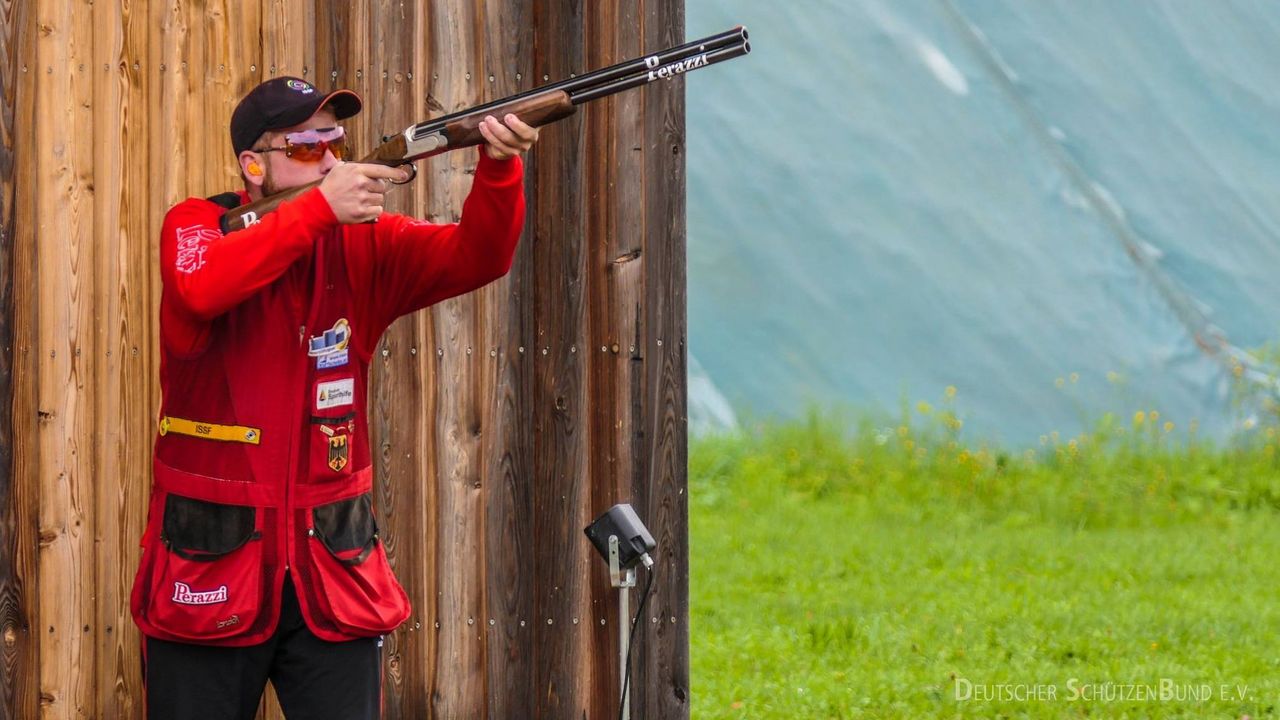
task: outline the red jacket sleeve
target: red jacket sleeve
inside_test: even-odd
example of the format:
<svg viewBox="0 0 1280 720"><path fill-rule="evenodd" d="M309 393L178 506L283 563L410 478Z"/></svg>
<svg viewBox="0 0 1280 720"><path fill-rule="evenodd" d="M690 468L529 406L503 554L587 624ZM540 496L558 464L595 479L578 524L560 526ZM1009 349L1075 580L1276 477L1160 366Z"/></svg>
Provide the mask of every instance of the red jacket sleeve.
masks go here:
<svg viewBox="0 0 1280 720"><path fill-rule="evenodd" d="M397 317L479 288L505 275L510 270L524 221L523 165L519 157L501 161L490 159L482 148L473 184L464 204L459 223L435 224L396 214L384 214L367 234L350 228L346 248L349 277L362 319L355 332L366 333L367 349Z"/></svg>
<svg viewBox="0 0 1280 720"><path fill-rule="evenodd" d="M210 321L234 307L282 275L294 262L310 253L317 236L337 226L337 220L320 190L313 189L293 200L284 203L249 228L224 236L219 229L219 219L226 209L208 200L190 199L170 209L163 224L160 247L161 276L163 281L161 333L163 339L174 352L184 353L196 350L202 345Z"/></svg>

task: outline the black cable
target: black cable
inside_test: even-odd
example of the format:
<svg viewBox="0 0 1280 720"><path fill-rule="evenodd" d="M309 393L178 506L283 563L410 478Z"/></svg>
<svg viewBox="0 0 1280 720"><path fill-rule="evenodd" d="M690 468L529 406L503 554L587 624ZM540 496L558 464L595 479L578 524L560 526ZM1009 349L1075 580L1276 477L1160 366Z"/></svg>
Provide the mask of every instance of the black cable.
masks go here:
<svg viewBox="0 0 1280 720"><path fill-rule="evenodd" d="M628 644L628 654L626 660L625 678L620 697L619 712L619 720L623 720L623 712L627 696L631 671L631 654L635 646L635 635L642 616L644 607L651 590L654 574L652 568L646 568L646 584L632 624Z"/></svg>

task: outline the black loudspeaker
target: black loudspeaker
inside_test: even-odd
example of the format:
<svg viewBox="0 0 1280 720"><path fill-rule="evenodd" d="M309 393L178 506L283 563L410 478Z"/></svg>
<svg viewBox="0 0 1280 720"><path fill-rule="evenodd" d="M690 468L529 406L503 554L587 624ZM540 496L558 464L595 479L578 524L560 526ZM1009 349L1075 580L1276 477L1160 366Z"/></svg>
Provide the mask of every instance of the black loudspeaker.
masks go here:
<svg viewBox="0 0 1280 720"><path fill-rule="evenodd" d="M643 560L648 567L653 562L647 555L656 548L656 543L629 503L616 504L583 530L600 554L607 562L609 558L609 536L616 535L619 541L619 561L621 570L629 569Z"/></svg>

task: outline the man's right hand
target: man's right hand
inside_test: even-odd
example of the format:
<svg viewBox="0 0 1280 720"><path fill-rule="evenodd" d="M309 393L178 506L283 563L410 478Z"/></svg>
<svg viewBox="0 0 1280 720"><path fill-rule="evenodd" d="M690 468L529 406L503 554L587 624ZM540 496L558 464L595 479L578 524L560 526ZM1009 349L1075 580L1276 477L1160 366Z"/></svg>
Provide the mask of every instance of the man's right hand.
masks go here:
<svg viewBox="0 0 1280 720"><path fill-rule="evenodd" d="M326 175L319 188L339 222L345 224L360 223L376 220L383 212L386 191L391 187L390 181L406 181L409 177L408 171L378 164L342 162L333 167Z"/></svg>

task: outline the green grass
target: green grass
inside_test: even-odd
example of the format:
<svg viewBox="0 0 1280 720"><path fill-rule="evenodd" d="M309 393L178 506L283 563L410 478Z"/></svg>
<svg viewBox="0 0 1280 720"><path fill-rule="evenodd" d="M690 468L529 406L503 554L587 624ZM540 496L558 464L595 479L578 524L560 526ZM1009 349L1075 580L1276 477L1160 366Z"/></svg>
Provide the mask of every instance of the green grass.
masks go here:
<svg viewBox="0 0 1280 720"><path fill-rule="evenodd" d="M811 413L807 421L692 441L690 451L691 616L693 717L700 718L926 718L945 717L1280 718L1280 465L1275 428L1258 428L1229 448L1215 448L1145 415L1123 421L1105 419L1088 435L1067 439L1045 437L1039 450L1009 455L957 441L959 423L943 403L943 410L922 406L914 414L926 427L900 422L884 427ZM994 699L995 684L1034 685L1053 700ZM989 696L958 700L959 678ZM1172 683L1181 697L1160 697L1161 682ZM1123 699L1118 693L1150 693L1156 697ZM1212 686L1208 698L1187 697L1205 686ZM1072 699L1073 687L1091 695Z"/></svg>

